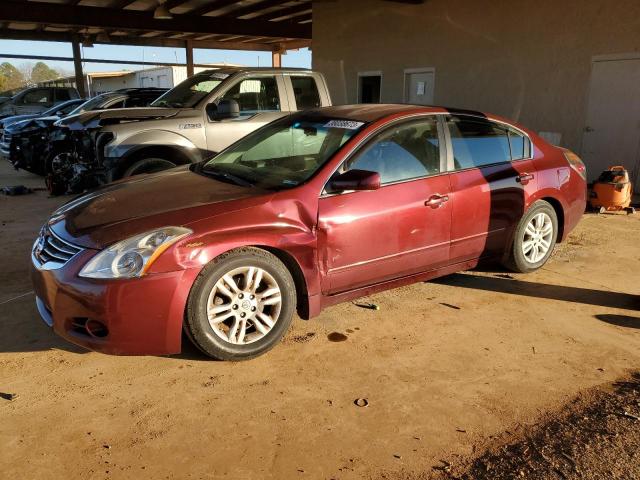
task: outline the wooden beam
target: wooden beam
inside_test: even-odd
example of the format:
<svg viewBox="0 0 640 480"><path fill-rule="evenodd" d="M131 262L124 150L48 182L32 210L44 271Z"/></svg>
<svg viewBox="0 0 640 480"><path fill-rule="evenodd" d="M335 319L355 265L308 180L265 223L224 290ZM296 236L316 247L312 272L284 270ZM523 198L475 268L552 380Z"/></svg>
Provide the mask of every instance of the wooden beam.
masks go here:
<svg viewBox="0 0 640 480"><path fill-rule="evenodd" d="M256 4L251 4L234 10L227 13L225 16L228 16L236 18L251 14L261 12L253 18L266 14L261 11L274 7L279 6L286 2L282 0L266 0ZM271 13L278 13L276 12L268 12Z"/></svg>
<svg viewBox="0 0 640 480"><path fill-rule="evenodd" d="M194 70L193 47L193 40L185 40L186 59L187 77L190 77L194 75Z"/></svg>
<svg viewBox="0 0 640 480"><path fill-rule="evenodd" d="M284 36L291 38L311 39L311 27L307 25L300 25L294 22L272 22L261 20L242 20L227 18L197 16L192 14L176 15L170 20L154 20L152 11L121 10L109 8L82 6L74 6L32 1L25 9L25 3L14 0L3 0L0 4L0 21L71 26L82 28L92 27L106 29L139 30L141 26L149 30L168 32L185 32L199 34L215 33L220 34L275 37Z"/></svg>
<svg viewBox="0 0 640 480"><path fill-rule="evenodd" d="M284 43L288 49L304 48L311 46L311 40L301 39L282 41L282 37L264 37L260 41L224 42L215 39L193 40L193 49L216 49L262 51L271 51L272 47L269 41L276 41ZM102 42L92 38L93 44L105 44L137 46L184 48L184 40L161 37L146 37L142 35L136 37L111 36L109 42ZM72 32L53 32L49 31L41 32L4 29L0 31L0 39L25 40L64 42L68 43L72 41Z"/></svg>
<svg viewBox="0 0 640 480"><path fill-rule="evenodd" d="M302 4L271 12L269 14L268 20L275 20L284 17L300 15L304 13L311 13L312 8L310 4L306 5ZM284 19L276 23L284 22L288 22L290 19ZM294 21L293 17L290 21Z"/></svg>
<svg viewBox="0 0 640 480"><path fill-rule="evenodd" d="M272 66L275 68L281 68L282 66L282 54L278 52L272 52Z"/></svg>
<svg viewBox="0 0 640 480"><path fill-rule="evenodd" d="M186 67L186 64L181 63L169 62L140 61L107 59L102 59L86 58L81 58L81 62L88 63L92 63L133 65L154 66L175 66ZM35 60L50 61L59 61L70 62L74 61L74 57L52 56L34 55L9 54L0 52L0 58ZM211 67L209 64L193 64L197 67Z"/></svg>
<svg viewBox="0 0 640 480"><path fill-rule="evenodd" d="M86 92L84 76L82 65L82 59L81 54L80 43L77 36L73 38L72 44L73 58L75 78L76 88L81 98L86 97Z"/></svg>

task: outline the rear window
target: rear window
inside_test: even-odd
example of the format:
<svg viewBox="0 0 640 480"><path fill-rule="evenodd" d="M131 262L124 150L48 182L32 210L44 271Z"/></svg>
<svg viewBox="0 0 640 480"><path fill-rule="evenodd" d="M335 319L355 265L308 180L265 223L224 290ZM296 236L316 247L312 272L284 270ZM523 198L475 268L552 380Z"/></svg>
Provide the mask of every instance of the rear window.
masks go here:
<svg viewBox="0 0 640 480"><path fill-rule="evenodd" d="M315 79L310 76L290 76L297 107L298 110L302 110L320 107L321 103L319 92Z"/></svg>

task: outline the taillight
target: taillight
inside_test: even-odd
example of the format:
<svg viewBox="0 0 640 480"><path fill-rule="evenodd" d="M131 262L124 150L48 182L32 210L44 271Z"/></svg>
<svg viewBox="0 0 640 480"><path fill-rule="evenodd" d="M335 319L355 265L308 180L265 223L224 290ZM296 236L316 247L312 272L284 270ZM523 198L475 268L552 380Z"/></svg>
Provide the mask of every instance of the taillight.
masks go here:
<svg viewBox="0 0 640 480"><path fill-rule="evenodd" d="M564 150L564 155L571 167L572 167L585 181L587 177L586 172L586 166L578 156L574 153L568 150Z"/></svg>

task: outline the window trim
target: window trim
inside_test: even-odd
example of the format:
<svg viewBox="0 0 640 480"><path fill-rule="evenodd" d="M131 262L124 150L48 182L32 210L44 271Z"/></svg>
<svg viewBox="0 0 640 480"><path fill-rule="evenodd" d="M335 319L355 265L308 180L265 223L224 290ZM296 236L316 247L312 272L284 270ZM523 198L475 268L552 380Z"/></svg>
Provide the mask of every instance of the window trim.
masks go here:
<svg viewBox="0 0 640 480"><path fill-rule="evenodd" d="M522 130L506 122L482 116L465 113L455 113L447 112L442 119L445 134L447 141L447 169L449 173L455 173L495 166L500 165L511 164L517 162L528 160L533 160L534 156L534 145L529 135ZM507 130L507 132L512 131L521 134L529 143L529 156L524 158L516 159L512 159L506 162L496 162L480 166L474 166L456 170L453 152L453 147L451 139L451 135L446 116L452 116L468 118L476 120L483 120L498 125ZM511 145L509 141L510 154L511 156Z"/></svg>
<svg viewBox="0 0 640 480"><path fill-rule="evenodd" d="M332 193L328 193L326 189L327 185L336 173L341 170L344 166L348 162L370 144L381 133L400 124L417 121L431 117L435 118L438 131L438 138L440 146L440 161L441 171L437 173L381 184L380 189L390 186L417 181L449 174L447 162L449 152L449 148L446 142L446 136L442 128L442 120L439 118L444 114L439 112L432 112L430 113L421 113L409 115L393 121L377 128L371 132L364 138L358 142L346 156L342 162L334 169L322 187L319 198L323 198L354 193L358 193L360 191L347 191Z"/></svg>

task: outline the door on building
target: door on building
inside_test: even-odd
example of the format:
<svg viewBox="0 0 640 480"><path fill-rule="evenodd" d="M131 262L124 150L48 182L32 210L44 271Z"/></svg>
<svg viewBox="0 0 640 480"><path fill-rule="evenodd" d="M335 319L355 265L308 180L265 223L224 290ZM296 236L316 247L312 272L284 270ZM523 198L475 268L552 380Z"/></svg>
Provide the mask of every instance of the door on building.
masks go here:
<svg viewBox="0 0 640 480"><path fill-rule="evenodd" d="M376 72L374 73L363 73L359 74L359 103L380 103L381 99L381 85L382 77L380 73Z"/></svg>
<svg viewBox="0 0 640 480"><path fill-rule="evenodd" d="M586 124L583 135L582 156L587 168L589 182L595 180L602 171L613 165L623 165L629 171L636 190L640 189L640 57L597 60L593 63Z"/></svg>
<svg viewBox="0 0 640 480"><path fill-rule="evenodd" d="M435 69L431 68L423 68L419 69L409 69L405 70L405 92L404 99L406 103L422 105L433 105L434 101L434 93Z"/></svg>

